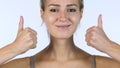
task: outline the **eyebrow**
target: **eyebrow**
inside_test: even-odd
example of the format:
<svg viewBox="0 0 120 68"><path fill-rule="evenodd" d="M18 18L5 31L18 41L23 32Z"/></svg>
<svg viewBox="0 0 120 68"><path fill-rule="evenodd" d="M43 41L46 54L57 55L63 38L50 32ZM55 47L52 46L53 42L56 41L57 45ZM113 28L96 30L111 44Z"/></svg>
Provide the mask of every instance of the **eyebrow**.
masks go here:
<svg viewBox="0 0 120 68"><path fill-rule="evenodd" d="M47 6L55 6L59 7L61 5L55 4L50 4Z"/></svg>
<svg viewBox="0 0 120 68"><path fill-rule="evenodd" d="M50 4L47 6L53 6L60 7L60 5L58 4ZM68 4L67 7L75 6L78 7L78 5L74 4Z"/></svg>
<svg viewBox="0 0 120 68"><path fill-rule="evenodd" d="M75 4L68 4L67 7L74 6L79 7Z"/></svg>

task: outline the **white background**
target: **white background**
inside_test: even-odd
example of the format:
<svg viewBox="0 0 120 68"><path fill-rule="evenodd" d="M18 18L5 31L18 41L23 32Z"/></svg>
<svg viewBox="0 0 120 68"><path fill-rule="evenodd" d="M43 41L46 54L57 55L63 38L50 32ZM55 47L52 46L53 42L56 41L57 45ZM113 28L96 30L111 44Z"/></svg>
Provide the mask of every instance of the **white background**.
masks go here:
<svg viewBox="0 0 120 68"><path fill-rule="evenodd" d="M30 27L37 31L38 35L38 41L37 48L30 50L24 54L17 56L17 58L20 57L30 56L35 54L42 50L42 49L48 45L48 36L46 30L45 25L41 25L40 11L39 0L0 0L0 46L1 48L10 43L14 41L16 37L18 29L19 18L21 15L24 16L25 24L24 22L24 27ZM100 14L102 14L103 20L103 22L104 30L109 38L116 42L120 44L120 9L120 0L85 0L84 4L85 4L83 17L81 21L81 23L76 33L75 34L75 44L82 49L91 54L99 55L103 56L107 56L107 55L98 51L93 48L90 47L86 45L85 38L85 33L88 28L92 26L97 25L97 21L99 13Z"/></svg>

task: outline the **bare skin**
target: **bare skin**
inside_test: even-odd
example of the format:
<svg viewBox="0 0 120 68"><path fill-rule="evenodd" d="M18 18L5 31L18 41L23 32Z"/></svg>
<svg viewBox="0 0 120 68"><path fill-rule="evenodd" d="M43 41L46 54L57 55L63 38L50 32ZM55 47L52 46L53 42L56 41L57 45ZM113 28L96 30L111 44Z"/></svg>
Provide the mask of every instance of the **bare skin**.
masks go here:
<svg viewBox="0 0 120 68"><path fill-rule="evenodd" d="M118 61L119 63L120 61L120 45L114 42L108 38L103 29L103 25L102 22L103 24L102 20L102 16L100 15L98 19L98 26L94 26L89 28L86 32L86 39L87 45L91 46L95 48L100 51L105 53L112 57L114 59Z"/></svg>
<svg viewBox="0 0 120 68"><path fill-rule="evenodd" d="M45 11L41 10L41 16L43 20L46 24L49 32L50 33L50 37L51 41L49 45L45 49L41 51L37 54L34 57L35 64L35 68L82 68L91 68L91 55L85 52L79 48L75 46L74 42L73 41L73 34L75 31L82 17L82 10L79 10L79 1L77 0L46 0L45 3ZM110 58L98 56L96 56L96 68L120 68L120 64L116 61ZM29 57L25 57L27 58L17 59L0 66L0 68L30 68L30 59ZM111 65L113 66L110 66Z"/></svg>
<svg viewBox="0 0 120 68"><path fill-rule="evenodd" d="M37 42L37 38L36 35L37 37L37 32L32 29L28 27L29 28L24 28L24 20L22 16L21 15L20 20L18 27L18 33L16 38L15 41L10 44L9 44L6 46L0 49L0 58L3 58L1 59L0 60L0 65L4 63L17 56L18 55L19 55L29 50L30 49L32 49L36 47Z"/></svg>
<svg viewBox="0 0 120 68"><path fill-rule="evenodd" d="M76 52L77 55L71 58L72 57L68 57L68 58L67 60L63 60L62 58L62 60L58 60L54 58L48 56L51 56L49 55L48 54L49 50L47 47L46 49L34 56L36 57L34 58L35 64L35 68L50 68L48 67L55 68L82 68L80 67L87 68L91 68L91 55L88 54L79 49L76 49L76 51L80 52L78 53ZM120 66L118 62L112 59L106 57L96 56L96 68L105 68L109 67L110 68L119 68ZM30 59L28 56L27 58L19 59L14 60L2 66L0 66L0 68L21 68L22 65L22 68L30 68L30 60L28 59ZM108 66L111 64L113 66Z"/></svg>

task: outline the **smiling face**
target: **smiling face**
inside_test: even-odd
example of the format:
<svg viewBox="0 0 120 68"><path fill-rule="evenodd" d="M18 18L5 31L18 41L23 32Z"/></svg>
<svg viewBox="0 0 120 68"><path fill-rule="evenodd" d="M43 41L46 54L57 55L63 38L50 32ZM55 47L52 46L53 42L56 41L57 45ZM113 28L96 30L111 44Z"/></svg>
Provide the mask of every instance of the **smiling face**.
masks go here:
<svg viewBox="0 0 120 68"><path fill-rule="evenodd" d="M80 10L79 1L80 0L45 0L45 8L44 12L42 9L41 12L41 16L43 20L46 24L48 30L51 36L55 38L64 39L70 38L76 30L77 27L79 23L82 16L82 10Z"/></svg>

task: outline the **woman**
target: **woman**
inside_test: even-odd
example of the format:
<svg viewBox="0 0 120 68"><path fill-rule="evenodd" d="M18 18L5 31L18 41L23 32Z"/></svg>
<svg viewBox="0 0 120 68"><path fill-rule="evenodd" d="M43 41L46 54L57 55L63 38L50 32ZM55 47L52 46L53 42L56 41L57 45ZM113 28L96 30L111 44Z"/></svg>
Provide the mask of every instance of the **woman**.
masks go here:
<svg viewBox="0 0 120 68"><path fill-rule="evenodd" d="M46 24L48 30L50 34L50 41L51 39L49 46L47 47L43 50L37 54L31 57L21 58L23 59L17 59L9 62L0 66L0 68L82 68L80 67L85 68L120 68L120 66L118 62L112 59L104 57L98 56L93 56L87 53L75 46L74 42L73 41L73 35L76 30L79 23L82 17L83 9L83 1L81 0L41 0L42 5L41 6L41 15L42 19ZM20 35L20 33L24 32L24 29L22 28L19 29L23 31L19 31L18 35ZM32 40L34 40L32 44L33 46L35 43L35 37L32 37ZM36 33L31 31L33 35L32 36L36 35ZM22 18L20 24L23 23L23 19ZM23 50L26 51L28 47L27 47ZM99 20L101 20L101 16L99 16ZM86 41L87 41L89 42L90 41L86 39ZM100 27L95 27L98 28ZM23 49L18 49L21 50ZM108 66L111 65L113 66Z"/></svg>
<svg viewBox="0 0 120 68"><path fill-rule="evenodd" d="M105 53L112 57L114 59L118 61L119 63L120 61L120 45L114 42L107 37L103 29L101 16L100 19L98 21L98 26L94 26L89 28L86 33L86 40L87 44L95 48L100 51Z"/></svg>

